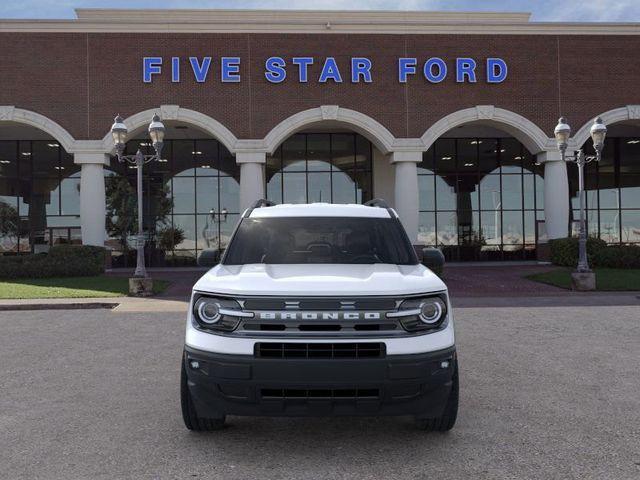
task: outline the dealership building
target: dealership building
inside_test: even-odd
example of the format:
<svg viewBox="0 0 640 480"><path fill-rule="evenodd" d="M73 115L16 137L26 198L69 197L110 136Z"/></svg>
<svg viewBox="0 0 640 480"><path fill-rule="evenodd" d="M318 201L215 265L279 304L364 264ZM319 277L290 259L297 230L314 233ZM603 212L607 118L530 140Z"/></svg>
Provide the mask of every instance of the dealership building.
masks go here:
<svg viewBox="0 0 640 480"><path fill-rule="evenodd" d="M63 243L105 245L111 250L114 266L131 266L129 221L135 208L136 166L117 161L110 126L118 113L129 130L127 153L153 153L146 127L157 112L166 128L162 159L143 166L145 229L148 233L148 262L152 265L192 265L203 250L224 248L242 211L259 197L286 203L361 203L380 196L395 208L415 245L439 245L450 260L496 260L535 259L548 239L575 233L579 207L577 165L563 162L552 133L560 115L573 127L569 150L592 152L589 130L596 116L609 128L601 161L588 164L585 173L588 232L612 244L640 242L640 23L539 23L524 13L477 13L336 11L126 10L78 10L76 20L0 20L0 254L15 254L46 251L50 246Z"/></svg>

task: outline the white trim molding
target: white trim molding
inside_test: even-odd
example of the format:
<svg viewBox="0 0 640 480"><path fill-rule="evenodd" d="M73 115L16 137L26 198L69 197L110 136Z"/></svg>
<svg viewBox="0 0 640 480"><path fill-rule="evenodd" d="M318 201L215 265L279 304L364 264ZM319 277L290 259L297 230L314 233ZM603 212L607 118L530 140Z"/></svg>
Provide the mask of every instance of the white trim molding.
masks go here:
<svg viewBox="0 0 640 480"><path fill-rule="evenodd" d="M397 35L420 34L469 35L472 34L503 35L639 35L639 23L587 22L530 22L530 13L510 12L463 12L401 11L274 10L178 9L76 9L77 19L0 19L0 31L9 32L131 32L174 33L183 32L192 34L236 32L249 33L362 34L392 34Z"/></svg>
<svg viewBox="0 0 640 480"><path fill-rule="evenodd" d="M333 124L345 126L369 139L382 153L386 154L392 152L396 140L389 130L377 121L365 114L335 105L324 105L319 107L301 111L285 119L275 126L263 139L263 145L267 153L273 153L283 141L295 133L309 126L320 123Z"/></svg>
<svg viewBox="0 0 640 480"><path fill-rule="evenodd" d="M235 135L226 127L223 124L211 117L202 113L175 105L161 105L160 107L139 112L125 119L124 122L130 132L148 125L153 115L158 113L163 121L176 121L188 124L196 127L208 133L223 144L231 153L235 154L237 139ZM102 141L103 152L111 154L115 153L111 132L107 132Z"/></svg>
<svg viewBox="0 0 640 480"><path fill-rule="evenodd" d="M575 134L572 138L569 148L575 150L580 149L590 137L590 129L593 123L594 119L598 116L602 119L604 124L608 126L617 123L630 120L640 120L640 105L628 105L626 106L610 110L600 114L586 122Z"/></svg>
<svg viewBox="0 0 640 480"><path fill-rule="evenodd" d="M444 117L436 122L422 135L421 139L426 149L430 148L437 139L453 128L472 122L493 126L504 131L520 141L530 152L534 154L555 148L555 141L547 136L538 126L526 118L514 112L490 105L480 105L474 107L456 111Z"/></svg>
<svg viewBox="0 0 640 480"><path fill-rule="evenodd" d="M39 129L50 135L69 153L73 153L73 148L76 141L69 132L53 120L36 112L15 107L16 106L0 106L0 122L15 122L31 126Z"/></svg>

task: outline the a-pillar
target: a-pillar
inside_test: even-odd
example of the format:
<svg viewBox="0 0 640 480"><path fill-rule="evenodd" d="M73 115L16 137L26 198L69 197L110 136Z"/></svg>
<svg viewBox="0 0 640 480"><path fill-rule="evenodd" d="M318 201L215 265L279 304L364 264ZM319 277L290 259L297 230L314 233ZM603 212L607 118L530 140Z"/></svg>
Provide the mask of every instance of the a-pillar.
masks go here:
<svg viewBox="0 0 640 480"><path fill-rule="evenodd" d="M548 239L563 238L568 237L569 210L569 191L567 169L566 162L562 161L560 152L550 151L537 154L537 162L544 164L544 196L545 222Z"/></svg>
<svg viewBox="0 0 640 480"><path fill-rule="evenodd" d="M395 182L394 199L395 209L398 214L411 242L417 245L419 216L419 198L418 185L417 164L422 161L422 152L418 151L401 151L391 153L391 162L395 168Z"/></svg>
<svg viewBox="0 0 640 480"><path fill-rule="evenodd" d="M236 152L236 161L240 166L240 213L248 208L257 200L265 198L265 190L264 167L266 160L266 154L263 152Z"/></svg>
<svg viewBox="0 0 640 480"><path fill-rule="evenodd" d="M83 245L104 246L105 236L106 203L104 174L103 167L109 164L109 156L103 153L82 153L74 153L74 163L81 165L80 196L80 213L82 241Z"/></svg>

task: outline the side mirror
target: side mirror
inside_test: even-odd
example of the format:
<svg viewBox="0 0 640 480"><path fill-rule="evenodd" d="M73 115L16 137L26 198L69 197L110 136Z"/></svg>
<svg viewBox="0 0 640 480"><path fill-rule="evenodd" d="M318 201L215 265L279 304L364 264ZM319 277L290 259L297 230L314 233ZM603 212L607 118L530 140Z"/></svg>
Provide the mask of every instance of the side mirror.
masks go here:
<svg viewBox="0 0 640 480"><path fill-rule="evenodd" d="M445 262L445 257L440 249L431 247L427 247L422 250L422 264L426 267L433 271L437 276L442 276L444 268Z"/></svg>
<svg viewBox="0 0 640 480"><path fill-rule="evenodd" d="M219 249L209 249L207 250L203 250L200 254L197 260L198 266L205 267L213 267L217 265L220 261L221 256Z"/></svg>

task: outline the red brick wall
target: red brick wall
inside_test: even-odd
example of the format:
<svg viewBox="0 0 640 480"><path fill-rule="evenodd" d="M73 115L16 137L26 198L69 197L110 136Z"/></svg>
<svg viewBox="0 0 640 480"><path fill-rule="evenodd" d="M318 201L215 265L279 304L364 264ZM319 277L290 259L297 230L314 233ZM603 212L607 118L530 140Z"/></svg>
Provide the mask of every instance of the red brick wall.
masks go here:
<svg viewBox="0 0 640 480"><path fill-rule="evenodd" d="M164 104L175 104L205 113L223 123L239 138L261 138L281 120L299 111L325 104L335 104L362 112L376 119L398 137L418 137L435 121L454 111L480 104L490 104L516 112L534 122L551 135L558 116L564 113L576 129L598 113L629 104L640 104L640 64L635 58L640 48L640 36L411 35L195 34L92 34L0 33L0 105L13 105L40 113L58 122L77 139L103 138L117 112L125 116ZM397 81L397 58L403 56L416 57L423 61L432 56L444 57L449 67L449 76L440 85L428 84L419 72L404 85ZM313 56L317 62L310 68L309 84L297 83L297 70L289 66L287 81L273 85L264 79L264 60L273 54L289 59L293 56ZM471 56L479 62L479 75L477 84L456 84L452 63L456 56ZM366 56L373 61L373 83L350 84L348 65L351 56ZM503 57L509 65L509 77L504 83L490 85L484 81L484 60L490 56ZM242 83L220 83L220 56L241 56ZM316 83L321 64L326 56L336 56L345 81L341 84ZM206 84L196 84L188 64L187 56L213 56L212 66ZM166 59L163 74L150 84L142 83L142 60L143 56L162 56ZM181 83L171 83L169 60L173 56L183 57Z"/></svg>

